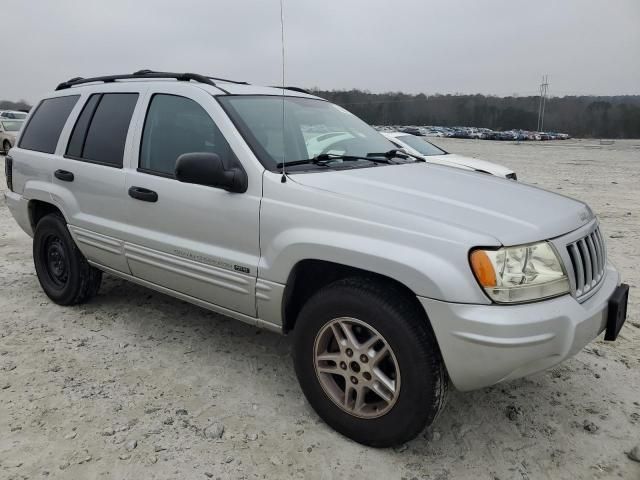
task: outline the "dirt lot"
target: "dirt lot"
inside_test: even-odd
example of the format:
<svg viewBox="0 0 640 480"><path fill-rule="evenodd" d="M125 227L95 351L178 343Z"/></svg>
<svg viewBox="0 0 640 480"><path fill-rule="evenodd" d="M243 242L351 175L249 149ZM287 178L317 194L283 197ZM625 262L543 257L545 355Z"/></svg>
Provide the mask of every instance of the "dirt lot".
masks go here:
<svg viewBox="0 0 640 480"><path fill-rule="evenodd" d="M565 364L533 377L470 393L453 392L447 408L431 429L402 448L383 450L368 449L343 438L324 425L305 402L295 378L289 354L290 339L256 329L106 275L99 296L87 305L65 309L50 302L39 287L32 264L30 239L17 226L0 198L0 478L129 479L283 478L552 479L613 478L640 479L640 464L629 459L626 453L640 443L640 151L640 139L601 147L594 141L518 144L463 140L436 141L450 151L496 161L514 168L522 180L587 201L601 219L611 258L632 288L629 319L616 343L595 342Z"/></svg>

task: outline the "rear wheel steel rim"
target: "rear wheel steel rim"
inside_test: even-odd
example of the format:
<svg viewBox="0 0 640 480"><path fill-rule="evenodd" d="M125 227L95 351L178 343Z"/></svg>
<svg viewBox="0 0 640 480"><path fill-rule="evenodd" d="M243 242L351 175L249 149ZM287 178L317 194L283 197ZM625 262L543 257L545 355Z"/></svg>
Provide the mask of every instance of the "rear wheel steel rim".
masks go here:
<svg viewBox="0 0 640 480"><path fill-rule="evenodd" d="M61 239L56 236L52 235L45 238L44 249L44 257L47 274L52 283L58 288L62 288L67 284L69 272L69 259L64 245Z"/></svg>
<svg viewBox="0 0 640 480"><path fill-rule="evenodd" d="M339 317L331 320L324 325L316 336L313 355L314 367L319 382L333 403L348 413L359 418L374 418L382 416L389 412L396 403L400 389L400 372L396 356L385 338L372 326L361 320L348 317Z"/></svg>

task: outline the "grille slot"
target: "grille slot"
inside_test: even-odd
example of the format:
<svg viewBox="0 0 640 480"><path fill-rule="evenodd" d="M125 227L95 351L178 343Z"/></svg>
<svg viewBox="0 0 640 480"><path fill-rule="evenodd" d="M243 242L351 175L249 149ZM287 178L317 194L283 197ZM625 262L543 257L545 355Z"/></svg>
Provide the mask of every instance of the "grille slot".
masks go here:
<svg viewBox="0 0 640 480"><path fill-rule="evenodd" d="M567 245L567 249L570 257L575 281L576 297L580 298L588 293L596 287L603 278L606 264L606 254L605 245L601 234L599 228L596 229L580 239Z"/></svg>

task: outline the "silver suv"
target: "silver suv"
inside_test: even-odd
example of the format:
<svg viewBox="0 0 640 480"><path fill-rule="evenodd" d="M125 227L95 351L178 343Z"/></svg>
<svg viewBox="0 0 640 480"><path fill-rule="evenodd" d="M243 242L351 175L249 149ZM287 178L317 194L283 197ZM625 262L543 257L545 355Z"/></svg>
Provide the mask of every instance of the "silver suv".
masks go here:
<svg viewBox="0 0 640 480"><path fill-rule="evenodd" d="M254 325L292 336L295 371L309 403L327 423L346 436L369 446L388 446L411 440L443 409L450 380L460 390L476 389L543 370L573 355L604 331L606 340L614 340L625 319L628 289L609 262L596 217L584 203L537 188L476 172L432 164L399 151L379 133L342 108L297 89L269 88L196 75L146 71L128 75L69 80L34 108L6 162L7 204L18 223L32 237L35 268L42 288L53 301L62 305L79 304L97 294L103 271Z"/></svg>

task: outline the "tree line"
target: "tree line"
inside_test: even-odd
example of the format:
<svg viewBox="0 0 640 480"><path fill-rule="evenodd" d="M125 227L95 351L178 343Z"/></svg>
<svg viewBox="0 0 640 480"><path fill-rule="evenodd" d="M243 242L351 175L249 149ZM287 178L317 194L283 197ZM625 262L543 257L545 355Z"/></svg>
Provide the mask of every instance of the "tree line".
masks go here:
<svg viewBox="0 0 640 480"><path fill-rule="evenodd" d="M25 111L29 111L31 107L25 100L21 100L17 102L10 101L6 100L0 100L0 110L10 110Z"/></svg>
<svg viewBox="0 0 640 480"><path fill-rule="evenodd" d="M477 94L473 95L442 95L408 94L399 92L375 93L355 89L326 91L314 89L313 93L342 106L369 123L376 125L423 125L484 127L500 131L515 129L536 131L540 96L522 96L500 97ZM621 96L569 96L548 98L545 105L544 130L569 134L576 137L609 138L640 138L640 95L625 95Z"/></svg>
<svg viewBox="0 0 640 480"><path fill-rule="evenodd" d="M473 95L442 95L408 94L399 92L375 93L355 89L326 91L315 89L313 93L344 107L372 125L423 125L484 127L500 131L515 129L536 130L538 116L539 96L514 97L500 97L477 94ZM566 133L576 137L607 138L640 138L640 94L619 96L576 96L550 97L545 103L544 130ZM29 110L30 106L25 100L14 102L0 100L0 110Z"/></svg>

